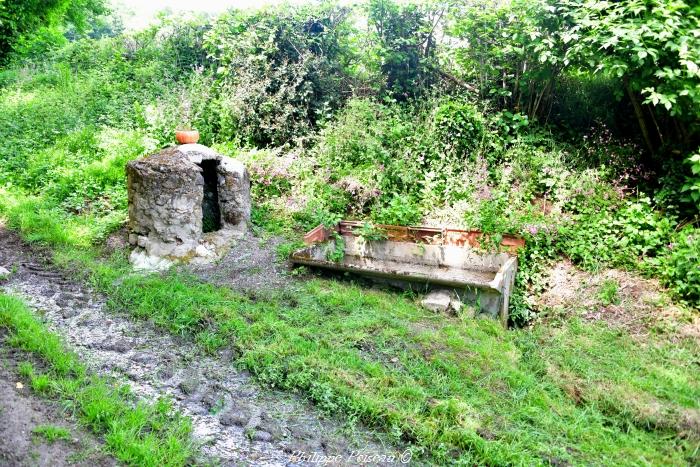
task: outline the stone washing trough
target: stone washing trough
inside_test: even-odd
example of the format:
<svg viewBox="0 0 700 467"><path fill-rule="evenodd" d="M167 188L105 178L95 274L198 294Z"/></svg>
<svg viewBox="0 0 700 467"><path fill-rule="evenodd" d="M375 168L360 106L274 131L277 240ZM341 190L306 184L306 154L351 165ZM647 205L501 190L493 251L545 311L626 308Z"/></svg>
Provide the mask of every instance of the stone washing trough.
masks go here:
<svg viewBox="0 0 700 467"><path fill-rule="evenodd" d="M366 240L361 236L362 222L342 221L335 227L330 229L320 225L304 236L306 247L291 254L291 261L296 264L361 274L396 286L424 290L437 286L454 290L461 300L475 304L476 312L499 320L506 326L508 319L508 305L517 269L517 249L524 246L524 239L504 235L499 252L485 253L477 249L483 236L482 232L426 227L406 227L386 225L375 226L386 236L385 240ZM336 251L336 236L342 237L344 244L344 256L337 262L328 258Z"/></svg>

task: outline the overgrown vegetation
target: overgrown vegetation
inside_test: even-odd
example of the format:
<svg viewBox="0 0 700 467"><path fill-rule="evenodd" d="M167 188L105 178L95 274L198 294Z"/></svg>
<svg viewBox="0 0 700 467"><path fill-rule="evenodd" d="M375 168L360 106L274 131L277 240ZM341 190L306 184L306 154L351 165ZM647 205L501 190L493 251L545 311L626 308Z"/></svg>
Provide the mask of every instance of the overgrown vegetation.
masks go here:
<svg viewBox="0 0 700 467"><path fill-rule="evenodd" d="M2 122L7 143L1 151L0 183L28 194L46 192L50 208L92 219L88 227L105 235L125 220L125 197L122 167L125 161L171 142L173 128L185 124L199 129L205 142L248 162L255 185L256 221L277 231L298 232L326 221L345 217L395 224L437 223L484 230L494 236L511 233L533 238L528 248L544 245L547 251L525 252L520 292L526 295L539 287L537 273L548 259L562 253L586 268L625 267L658 277L688 304L698 303L700 284L694 272L698 259L698 121L697 18L683 1L647 9L629 1L607 7L580 1L552 3L536 0L520 0L487 8L446 4L402 6L374 0L364 10L332 5L270 8L251 12L234 10L215 19L162 17L159 23L145 31L98 39L80 38L37 59L14 56L14 65L3 72ZM528 322L538 311L516 300L511 314L515 323ZM627 47L630 37L640 37L640 46ZM367 30L357 28L362 15L367 18ZM661 71L648 74L653 64Z"/></svg>
<svg viewBox="0 0 700 467"><path fill-rule="evenodd" d="M164 398L153 403L137 402L126 386L115 387L105 379L92 375L73 353L67 351L58 336L47 329L20 300L0 293L0 326L10 332L4 342L25 352L37 363L25 362L19 366L20 374L28 380L33 391L41 395L59 400L94 432L104 437L106 447L118 459L128 465L161 466L166 465L175 466L189 464L194 453L191 438L191 426L190 421L174 411ZM34 433L42 436L50 442L60 439L67 439L71 436L64 428L49 426L40 426L35 429Z"/></svg>
<svg viewBox="0 0 700 467"><path fill-rule="evenodd" d="M685 0L598 2L585 0L399 4L384 0L372 0L356 8L328 4L229 12L217 18L165 16L145 31L50 44L38 56L17 48L0 75L0 135L0 213L29 240L51 245L58 261L74 265L111 298L112 304L214 348L226 344L236 347L240 362L265 383L302 392L322 407L382 428L436 460L499 464L566 461L578 463L697 463L697 440L688 434L682 418L697 411L698 387L691 346L657 343L641 349L628 337L605 327L576 321L505 332L488 323L428 316L407 299L333 282L317 281L304 285L304 298L272 297L256 301L176 275L123 278L123 259L98 260L99 243L126 222L125 162L171 143L174 128L182 123L200 130L203 142L248 164L253 182L255 231L297 238L302 231L348 217L365 221L367 237L380 236L373 224L430 224L482 229L496 240L505 233L525 236L510 317L517 326L535 321L541 311L533 298L548 286L542 272L562 255L590 271L612 266L659 278L678 302L695 309L700 301L700 232L697 225L700 194L700 57L700 10ZM599 302L614 306L619 292L611 282L600 289Z"/></svg>
<svg viewBox="0 0 700 467"><path fill-rule="evenodd" d="M384 430L425 458L437 463L533 464L549 462L632 464L642 462L683 464L697 462L697 436L695 431L700 382L693 368L698 347L691 341L653 341L643 347L623 332L572 317L547 326L507 331L496 322L433 314L416 305L413 298L330 280L305 281L300 289L249 298L231 290L202 283L195 278L173 270L165 275L134 276L122 253L103 260L96 249L80 246L85 241L80 229L68 229L59 237L50 221L52 213L41 209L34 199L4 209L14 228L21 228L25 235L54 246L56 264L83 273L91 285L107 295L113 308L153 322L171 332L192 338L210 352L226 345L234 349L237 361L266 385L302 393L325 411Z"/></svg>

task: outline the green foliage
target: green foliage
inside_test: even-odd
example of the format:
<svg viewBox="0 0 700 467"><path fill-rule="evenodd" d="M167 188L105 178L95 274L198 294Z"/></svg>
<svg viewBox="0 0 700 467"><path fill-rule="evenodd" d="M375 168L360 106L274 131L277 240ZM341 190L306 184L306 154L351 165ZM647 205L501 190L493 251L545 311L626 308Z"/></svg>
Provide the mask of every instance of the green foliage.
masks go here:
<svg viewBox="0 0 700 467"><path fill-rule="evenodd" d="M665 456L677 451L667 446L662 452L664 428L650 428L644 424L644 408L627 403L624 411L604 412L604 407L618 405L626 400L613 387L630 395L630 384L641 397L652 397L672 407L680 401L693 399L694 384L688 379L686 355L691 352L674 347L662 353L642 351L619 334L574 322L548 335L545 331L505 333L492 323L440 317L438 328L419 308L403 298L328 281L310 281L297 307L290 308L275 300L253 303L226 290L213 288L179 276L153 277L145 281L134 277L109 288L116 305L169 328L196 309L206 324L220 323L219 332L241 351L241 362L263 382L283 389L303 391L323 409L344 414L394 433L419 449L427 449L436 464L446 460L441 443L475 462L537 457L543 450L555 449L562 442L561 433L566 433L566 443L579 446L575 453L569 453L571 461L594 462L602 456L614 456L621 446L626 446L626 456ZM568 384L558 374L544 371L550 362L565 373L571 371L577 377L596 375L578 388L594 403L570 399L562 389ZM517 402L507 390L479 391L468 384L476 376L486 374L527 390ZM538 451L530 450L530 442L515 449L508 443L468 436L477 427L538 441ZM545 399L547 405L557 404L557 416L528 417L525 426L519 414L528 414ZM648 371L650 367L672 369L677 378L670 382ZM503 415L498 425L482 420L482 412L491 410ZM577 426L569 421L585 419L585 431L557 430L556 426ZM186 308L172 296L173 290L191 298ZM463 442L482 444L485 450L474 453L464 447ZM591 354L577 352L582 341L587 341ZM450 440L453 432L463 433L457 446ZM352 372L352 383L336 376L340 373ZM502 358L512 352L521 356L517 360ZM439 360L431 362L422 355L425 351ZM448 346L434 355L436 343ZM384 356L394 358L396 363L383 363ZM471 355L477 345L481 356Z"/></svg>
<svg viewBox="0 0 700 467"><path fill-rule="evenodd" d="M619 285L616 280L610 279L606 279L601 285L598 293L598 297L600 301L603 306L616 305L620 304L619 289Z"/></svg>
<svg viewBox="0 0 700 467"><path fill-rule="evenodd" d="M664 251L674 228L673 219L653 211L650 198L640 198L639 200L626 202L617 212L604 211L578 214L572 224L562 227L562 251L573 260L589 268L598 268L603 265L611 264L626 267L636 267L640 261L656 257Z"/></svg>
<svg viewBox="0 0 700 467"><path fill-rule="evenodd" d="M452 100L447 100L436 108L434 117L435 131L435 136L437 143L443 146L443 151L458 160L475 159L475 151L480 148L486 135L484 119L482 115L473 105Z"/></svg>
<svg viewBox="0 0 700 467"><path fill-rule="evenodd" d="M206 352L210 354L214 354L218 350L222 348L226 343L225 339L217 333L210 330L204 330L195 335L195 342Z"/></svg>
<svg viewBox="0 0 700 467"><path fill-rule="evenodd" d="M346 21L348 10L329 4L318 6L289 7L251 12L232 11L219 17L206 35L205 46L217 64L217 75L223 88L218 101L222 116L220 132L225 138L238 137L242 142L257 145L283 145L303 136L341 102L342 83L345 75L342 63L349 27Z"/></svg>
<svg viewBox="0 0 700 467"><path fill-rule="evenodd" d="M367 5L369 26L374 29L373 46L369 53L372 58L370 65L378 66L385 80L386 87L392 97L400 101L422 96L436 80L437 57L435 29L444 13L444 7L441 9L428 3L415 3L401 4L392 0L370 0Z"/></svg>
<svg viewBox="0 0 700 467"><path fill-rule="evenodd" d="M359 229L356 229L354 233L365 242L377 241L386 240L388 236L385 230L373 224L368 222L364 222Z"/></svg>
<svg viewBox="0 0 700 467"><path fill-rule="evenodd" d="M469 46L454 48L452 52L459 65L461 74L474 83L482 98L490 98L499 106L527 115L531 119L547 115L547 108L552 105L554 84L564 66L565 39L562 39L563 25L562 19L546 1L536 0L517 0L512 2L485 2L486 5L453 9L451 32Z"/></svg>
<svg viewBox="0 0 700 467"><path fill-rule="evenodd" d="M394 195L387 204L374 211L371 218L376 222L381 224L398 225L415 225L421 220L422 216L421 211L412 198L406 195Z"/></svg>
<svg viewBox="0 0 700 467"><path fill-rule="evenodd" d="M472 227L489 234L499 236L509 231L512 227L509 222L505 212L508 204L508 199L504 196L498 196L494 198L485 200L479 204L477 211L471 216L467 216L467 221ZM500 242L500 238L498 238L496 243Z"/></svg>
<svg viewBox="0 0 700 467"><path fill-rule="evenodd" d="M643 347L620 332L570 319L557 326L505 331L496 323L427 314L409 298L334 281L304 281L302 293L295 294L295 307L284 296L253 300L175 272L163 275L131 276L123 259L99 260L92 250L69 239L56 251L63 266L86 274L91 284L110 297L110 306L177 333L199 337L202 344L224 340L240 354L238 361L266 385L303 393L321 407L391 433L425 455L434 463L444 463L458 455L468 463L536 463L545 451L577 464L636 459L682 460L693 455L694 442L675 435L685 429L678 411L698 403L697 384L691 356L696 350L677 345ZM553 254L556 234L541 229L529 237L520 270L518 278L536 278L535 266ZM110 408L98 403L89 411L91 420L101 420L99 413L113 414ZM40 235L47 223L36 222L24 234ZM13 225L32 210L10 211ZM514 398L511 390L504 390L504 384L517 390L521 397ZM496 436L480 437L476 431L492 433ZM561 450L562 442L578 449ZM484 391L483 380L494 383ZM650 414L649 407L663 408ZM0 198L0 206L12 197ZM574 380L577 391L569 391ZM491 421L495 410L498 422Z"/></svg>
<svg viewBox="0 0 700 467"><path fill-rule="evenodd" d="M41 1L29 0L12 0L0 2L0 61L5 61L13 50L19 46L20 50L26 52L28 48L27 43L35 40L35 32L39 41L46 41L50 44L60 43L64 40L59 29L64 23L68 23L78 30L86 29L88 18L105 13L105 2L101 0L45 0Z"/></svg>
<svg viewBox="0 0 700 467"><path fill-rule="evenodd" d="M689 174L685 177L685 182L681 187L681 191L683 194L683 201L697 205L695 206L700 206L700 150L687 158L686 162L689 167ZM697 209L700 213L700 208Z"/></svg>
<svg viewBox="0 0 700 467"><path fill-rule="evenodd" d="M588 37L594 23L576 23L595 7L606 13L637 3L558 2L557 8L584 5L581 12L553 9L545 1L519 0L510 4L482 5L421 6L372 1L367 11L368 35L356 29L349 9L328 5L227 12L212 24L202 18L165 18L145 31L100 40L80 39L0 74L0 126L5 144L0 149L0 212L26 239L52 246L58 263L87 276L92 286L109 296L110 306L192 338L208 352L231 344L243 365L265 384L301 393L324 409L380 429L425 454L430 462L499 465L557 462L577 464L693 462L696 442L688 437L682 411L696 408L698 397L692 349L651 345L642 349L619 332L571 320L559 324L505 332L493 323L426 314L408 298L333 281L304 281L293 305L284 296L253 300L174 272L146 277L129 275L124 259L100 260L96 243L126 221L123 165L130 159L172 143L172 131L182 116L180 100L191 102L190 123L202 132L202 140L246 161L253 183L255 232L296 235L320 224L331 227L347 216L379 223L407 225L423 222L481 228L496 242L506 232L526 236L510 310L514 323L525 324L536 316L532 297L546 289L545 270L562 253L588 269L614 265L656 275L692 307L699 301L698 234L681 209L628 194L639 189L638 148L615 140L608 130L590 130L595 120L616 121L609 97L624 87L611 68L640 52L624 38L597 51ZM142 406L81 374L84 392L68 392L76 363L35 327L12 342L43 357L52 369L45 374L28 365L22 370L36 392L79 402L81 416L125 463L146 463L143 452L160 452L155 463L188 463L187 424L174 417L167 405ZM607 34L643 19L667 14L682 34L657 38L637 35L642 47L660 49L654 70L649 53L639 77L650 81L680 113L659 121L659 138L683 156L697 137L689 111L693 82L686 62L674 83L665 75L667 59L695 57L686 28L693 16L679 3L667 12L645 9L604 19L601 31ZM690 171L666 182L667 189L693 198L697 160L690 158ZM126 400L138 428L120 422ZM23 315L13 307L0 315L3 325ZM368 222L361 235L371 241L382 237ZM544 127L550 117L571 130L563 136L556 127ZM329 259L341 260L343 247L338 237ZM263 151L240 150L240 145L282 147ZM287 243L278 249L284 258L299 244ZM585 56L588 47L594 65L571 61ZM612 285L601 299L614 303ZM440 43L434 31L454 35ZM590 73L605 61L599 80Z"/></svg>
<svg viewBox="0 0 700 467"><path fill-rule="evenodd" d="M284 261L288 260L292 253L300 249L305 247L304 241L299 240L293 241L280 243L276 248L277 259L280 261Z"/></svg>
<svg viewBox="0 0 700 467"><path fill-rule="evenodd" d="M592 0L567 0L560 3L557 12L570 20L574 24L566 34L569 46L565 54L569 60L581 63L598 71L602 70L620 78L633 92L641 92L645 97L645 103L664 106L673 115L690 114L697 117L700 106L700 43L700 20L698 8L682 0L659 0L650 5L644 2L629 0L618 2L599 2Z"/></svg>
<svg viewBox="0 0 700 467"><path fill-rule="evenodd" d="M345 255L345 247L346 245L343 236L336 232L333 232L331 235L332 242L331 247L326 253L326 257L328 261L337 262L341 262Z"/></svg>
<svg viewBox="0 0 700 467"><path fill-rule="evenodd" d="M1 75L0 123L5 143L0 150L0 182L6 193L21 194L22 203L2 202L16 227L33 232L31 240L88 245L122 225L126 217L126 197L122 167L130 159L173 142L173 130L182 118L182 100L190 103L188 123L201 130L203 144L218 143L226 152L246 160L253 183L255 229L283 235L348 218L403 225L425 222L483 229L495 243L503 233L549 235L546 243L588 268L614 264L661 275L659 262L677 229L697 211L695 156L684 166L671 157L662 176L663 189L652 196L656 204L620 195L634 188L653 195L654 185L645 182L637 145L615 140L614 129L594 122L599 118L610 124L618 109L630 113L629 107L609 108L611 96L622 88L614 72L591 75L586 63L568 61L585 55L591 23L578 13L568 10L571 2L553 7L538 0L520 0L487 8L473 5L405 5L376 1L356 10L332 5L269 8L253 12L231 11L213 22L203 17L163 17L147 30L112 38L75 40ZM606 22L601 28L607 35L613 24L640 24L667 13L640 11L632 17L623 12L632 2L599 5ZM531 265L522 267L521 291L537 290L539 263L552 259L545 246L527 253ZM673 153L688 154L695 128L684 110L683 120L658 120L660 136L676 124L689 143L667 142ZM550 115L570 130L564 135L541 124ZM240 145L275 145L283 148L260 151L240 150ZM357 30L354 14L365 14L370 32ZM599 52L610 65L615 52L613 44ZM665 41L685 55L682 37ZM573 52L572 33L585 43ZM655 39L642 35L644 47L654 47ZM522 317L532 312L523 295ZM684 6L667 14L675 22ZM441 43L434 31L453 37ZM44 215L51 219L39 230Z"/></svg>
<svg viewBox="0 0 700 467"><path fill-rule="evenodd" d="M672 237L667 246L667 251L657 260L650 263L654 271L661 277L662 281L690 304L696 307L700 304L700 260L700 236L697 229L685 228Z"/></svg>
<svg viewBox="0 0 700 467"><path fill-rule="evenodd" d="M321 205L312 202L310 206L316 207L312 212L309 223L307 225L310 227L314 227L318 225L322 225L328 229L335 228L342 219L342 215L340 213L329 210Z"/></svg>

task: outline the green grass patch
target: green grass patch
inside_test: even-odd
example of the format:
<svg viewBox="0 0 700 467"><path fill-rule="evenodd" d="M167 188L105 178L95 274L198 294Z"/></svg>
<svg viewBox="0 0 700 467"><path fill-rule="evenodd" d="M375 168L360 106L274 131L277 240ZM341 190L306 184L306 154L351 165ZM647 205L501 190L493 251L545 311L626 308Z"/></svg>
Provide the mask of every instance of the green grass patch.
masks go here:
<svg viewBox="0 0 700 467"><path fill-rule="evenodd" d="M617 305L620 303L619 290L619 285L616 280L610 279L606 279L601 285L598 293L598 297L601 303L605 306L613 305Z"/></svg>
<svg viewBox="0 0 700 467"><path fill-rule="evenodd" d="M38 425L32 429L32 433L35 437L44 439L50 444L52 444L59 440L63 441L67 441L71 439L71 435L70 431L63 427L52 425Z"/></svg>
<svg viewBox="0 0 700 467"><path fill-rule="evenodd" d="M137 401L127 386L113 386L108 380L89 374L76 355L66 350L59 337L47 329L20 300L11 296L0 294L0 325L10 332L5 342L30 354L42 363L36 365L26 361L19 366L20 374L27 379L33 390L42 395L59 400L93 431L104 438L107 449L119 460L129 465L152 466L174 466L190 464L194 453L191 437L191 422L173 409L167 400L161 399L153 403ZM33 431L50 442L70 435L59 427L41 426Z"/></svg>

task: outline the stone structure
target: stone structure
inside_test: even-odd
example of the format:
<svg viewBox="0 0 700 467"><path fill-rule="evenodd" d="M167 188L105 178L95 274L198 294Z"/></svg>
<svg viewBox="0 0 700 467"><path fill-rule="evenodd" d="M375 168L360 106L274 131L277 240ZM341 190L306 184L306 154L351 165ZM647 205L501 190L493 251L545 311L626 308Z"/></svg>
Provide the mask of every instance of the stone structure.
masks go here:
<svg viewBox="0 0 700 467"><path fill-rule="evenodd" d="M421 292L433 290L423 301L423 305L433 311L461 310L463 304L474 304L469 314L499 319L507 328L509 316L509 301L517 270L517 251L524 246L524 240L516 237L504 236L498 251L486 252L479 245L484 236L483 232L421 226L376 225L385 238L376 240L368 240L362 235L363 223L358 221L341 221L331 228L320 225L305 235L304 239L308 246L292 253L291 262L298 264L360 274L380 282ZM338 237L342 237L342 243L338 243ZM446 290L435 290L436 286Z"/></svg>
<svg viewBox="0 0 700 467"><path fill-rule="evenodd" d="M136 247L129 258L137 269L162 269L177 261L207 262L220 257L233 239L244 232L250 219L250 182L248 172L242 163L217 153L208 147L197 144L188 144L164 149L158 153L129 162L127 166L129 214L129 242Z"/></svg>

